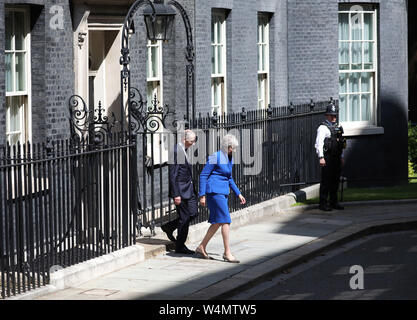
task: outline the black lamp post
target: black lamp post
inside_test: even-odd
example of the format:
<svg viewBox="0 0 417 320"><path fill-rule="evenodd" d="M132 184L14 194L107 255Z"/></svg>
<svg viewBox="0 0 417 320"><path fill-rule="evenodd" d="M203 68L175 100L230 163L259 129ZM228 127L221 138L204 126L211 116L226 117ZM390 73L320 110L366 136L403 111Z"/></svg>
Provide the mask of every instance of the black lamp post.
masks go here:
<svg viewBox="0 0 417 320"><path fill-rule="evenodd" d="M123 67L121 73L121 114L123 119L125 119L124 114L124 91L127 90L128 107L129 113L128 122L130 127L128 129L132 131L132 128L138 128L138 125L133 125L131 121L131 113L135 118L143 112L144 109L138 110L138 107L142 107L143 103L142 98L139 93L139 101L132 103L131 99L136 95L130 85L130 71L128 66L130 62L129 49L129 36L135 32L133 19L136 12L142 5L146 5L143 12L147 34L147 38L152 41L161 40L170 40L172 35L173 24L176 13L174 8L181 14L185 26L187 39L187 45L185 54L187 62L186 69L186 120L189 121L190 96L189 92L191 83L192 97L192 119L194 123L195 111L194 107L195 103L194 56L194 50L191 25L187 14L183 7L175 0L169 0L167 4L162 0L137 0L130 8L124 22L122 33L122 45L120 63ZM163 113L163 108L159 108L158 112ZM143 119L135 119L144 124ZM123 120L120 128L123 130Z"/></svg>

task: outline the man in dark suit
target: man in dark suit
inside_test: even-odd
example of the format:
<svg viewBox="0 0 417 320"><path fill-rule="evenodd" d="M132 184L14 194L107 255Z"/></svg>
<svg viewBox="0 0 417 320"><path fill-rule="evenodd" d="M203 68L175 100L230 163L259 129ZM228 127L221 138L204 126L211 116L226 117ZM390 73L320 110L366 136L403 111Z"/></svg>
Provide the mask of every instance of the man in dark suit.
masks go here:
<svg viewBox="0 0 417 320"><path fill-rule="evenodd" d="M175 253L194 254L194 251L188 249L185 245L191 220L197 216L198 210L198 204L196 192L192 178L192 167L188 160L187 150L196 142L196 134L190 130L186 130L181 142L175 145L173 151L170 155L169 168L169 196L174 199L174 204L176 205L177 219L171 221L161 226L162 230L166 233L169 239L174 242L176 247ZM177 229L177 240L172 234L175 229Z"/></svg>

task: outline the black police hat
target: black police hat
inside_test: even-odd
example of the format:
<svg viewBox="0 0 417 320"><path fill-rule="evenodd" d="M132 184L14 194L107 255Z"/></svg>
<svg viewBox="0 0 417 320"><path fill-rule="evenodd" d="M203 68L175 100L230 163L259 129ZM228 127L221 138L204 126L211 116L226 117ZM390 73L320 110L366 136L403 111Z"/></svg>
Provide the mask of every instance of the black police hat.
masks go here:
<svg viewBox="0 0 417 320"><path fill-rule="evenodd" d="M333 115L337 116L338 115L338 111L337 107L333 104L329 104L326 109L326 113L324 114L329 115Z"/></svg>

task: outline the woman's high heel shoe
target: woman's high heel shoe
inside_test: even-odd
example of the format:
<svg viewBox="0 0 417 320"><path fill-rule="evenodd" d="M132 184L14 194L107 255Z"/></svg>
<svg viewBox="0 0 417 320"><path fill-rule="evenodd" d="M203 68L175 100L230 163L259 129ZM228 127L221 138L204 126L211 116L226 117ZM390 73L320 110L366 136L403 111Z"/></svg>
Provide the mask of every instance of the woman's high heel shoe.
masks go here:
<svg viewBox="0 0 417 320"><path fill-rule="evenodd" d="M232 263L240 263L240 261L236 259L230 260L232 259L228 259L226 255L223 255L223 257L224 261Z"/></svg>
<svg viewBox="0 0 417 320"><path fill-rule="evenodd" d="M199 250L198 249L197 247L195 250L195 253L203 259L212 259L212 258L203 252Z"/></svg>

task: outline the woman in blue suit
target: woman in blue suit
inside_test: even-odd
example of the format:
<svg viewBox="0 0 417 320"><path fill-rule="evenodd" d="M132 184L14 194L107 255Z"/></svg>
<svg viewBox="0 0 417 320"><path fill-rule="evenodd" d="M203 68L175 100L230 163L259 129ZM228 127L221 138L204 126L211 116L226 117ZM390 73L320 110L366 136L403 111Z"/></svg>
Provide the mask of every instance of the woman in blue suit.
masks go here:
<svg viewBox="0 0 417 320"><path fill-rule="evenodd" d="M221 226L224 249L223 259L228 262L239 263L239 261L232 255L229 244L229 236L231 219L228 207L228 196L231 188L236 196L239 197L241 204L245 204L246 200L242 195L235 183L232 177L232 169L233 163L232 154L236 149L238 142L235 136L228 134L222 138L221 146L221 150L209 156L208 160L200 175L200 188L199 193L200 199L200 203L203 207L207 203L210 213L208 222L212 223L200 245L196 249L196 253L206 259L210 259L206 251L207 244Z"/></svg>

